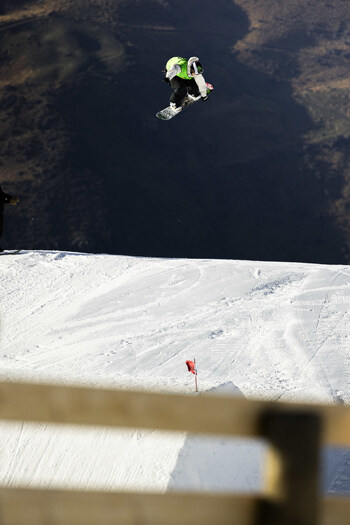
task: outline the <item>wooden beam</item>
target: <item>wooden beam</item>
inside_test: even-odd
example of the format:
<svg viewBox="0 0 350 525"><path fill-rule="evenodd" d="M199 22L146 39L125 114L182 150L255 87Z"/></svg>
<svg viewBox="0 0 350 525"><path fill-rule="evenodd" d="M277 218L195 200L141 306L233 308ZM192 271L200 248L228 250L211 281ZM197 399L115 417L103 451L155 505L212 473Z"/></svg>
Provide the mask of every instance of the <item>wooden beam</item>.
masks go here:
<svg viewBox="0 0 350 525"><path fill-rule="evenodd" d="M203 525L231 525L235 523L242 525L253 525L259 498L247 495L230 495L199 493L181 493L149 494L126 492L104 492L40 489L10 488L0 487L0 507L1 525L72 525L136 525L179 525L192 525L196 523ZM340 498L324 499L320 506L320 525L349 525L350 499Z"/></svg>
<svg viewBox="0 0 350 525"><path fill-rule="evenodd" d="M350 521L350 498L341 497L335 498L327 498L323 500L321 504L320 521L320 525L348 525Z"/></svg>
<svg viewBox="0 0 350 525"><path fill-rule="evenodd" d="M116 525L165 525L179 525L192 525L198 523L202 525L231 525L235 523L242 525L253 525L259 498L247 495L228 495L200 493L177 493L153 494L125 492L102 492L67 490L13 488L0 487L0 507L1 525ZM320 525L349 525L350 499L340 498L324 499L320 506Z"/></svg>
<svg viewBox="0 0 350 525"><path fill-rule="evenodd" d="M166 394L137 391L128 391L86 387L8 382L0 382L0 419L52 423L125 427L199 433L230 435L249 437L262 437L259 427L259 418L263 412L276 410L285 412L306 411L318 414L323 420L323 428L322 437L324 442L339 445L346 445L350 443L350 407L261 401L205 394L201 395Z"/></svg>
<svg viewBox="0 0 350 525"><path fill-rule="evenodd" d="M196 524L205 525L231 525L235 523L242 525L251 525L254 516L255 502L253 496L239 496L190 493L175 493L155 494L112 492L85 492L57 490L13 489L0 488L0 505L1 525L147 525L192 525Z"/></svg>

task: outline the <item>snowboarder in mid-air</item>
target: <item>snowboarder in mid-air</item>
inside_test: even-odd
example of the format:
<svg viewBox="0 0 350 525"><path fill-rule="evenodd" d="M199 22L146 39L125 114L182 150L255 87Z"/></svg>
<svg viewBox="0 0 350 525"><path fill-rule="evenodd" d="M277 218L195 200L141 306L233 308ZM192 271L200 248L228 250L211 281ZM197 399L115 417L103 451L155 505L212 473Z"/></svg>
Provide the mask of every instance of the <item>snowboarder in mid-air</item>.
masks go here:
<svg viewBox="0 0 350 525"><path fill-rule="evenodd" d="M170 84L172 91L170 99L170 105L157 113L156 116L162 120L170 120L184 108L201 99L205 102L208 98L208 94L213 91L213 86L205 81L203 74L203 67L199 61L198 57L192 57L188 59L180 57L172 57L166 64L164 81Z"/></svg>
<svg viewBox="0 0 350 525"><path fill-rule="evenodd" d="M16 197L9 195L2 191L1 186L0 187L0 237L1 237L3 229L3 220L4 204L9 204L16 205L19 201L18 197ZM3 250L1 246L0 247L0 252L4 251Z"/></svg>
<svg viewBox="0 0 350 525"><path fill-rule="evenodd" d="M190 99L196 100L201 98L204 102L208 99L207 86L203 76L203 67L199 61L198 57L192 57L187 60L187 59L180 57L173 57L166 63L166 74L164 80L165 82L169 83L173 90L170 99L170 107L177 111L181 111L183 102L187 96Z"/></svg>

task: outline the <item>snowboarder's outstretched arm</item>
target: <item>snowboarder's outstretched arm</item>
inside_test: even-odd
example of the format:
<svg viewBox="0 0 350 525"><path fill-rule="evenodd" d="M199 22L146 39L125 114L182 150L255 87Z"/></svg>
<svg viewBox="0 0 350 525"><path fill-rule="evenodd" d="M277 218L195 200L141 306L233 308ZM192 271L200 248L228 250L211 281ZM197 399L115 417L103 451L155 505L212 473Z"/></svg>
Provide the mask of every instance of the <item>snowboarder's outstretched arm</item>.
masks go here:
<svg viewBox="0 0 350 525"><path fill-rule="evenodd" d="M199 89L202 99L207 100L208 96L207 95L207 86L204 78L202 74L198 74L194 76L194 79Z"/></svg>

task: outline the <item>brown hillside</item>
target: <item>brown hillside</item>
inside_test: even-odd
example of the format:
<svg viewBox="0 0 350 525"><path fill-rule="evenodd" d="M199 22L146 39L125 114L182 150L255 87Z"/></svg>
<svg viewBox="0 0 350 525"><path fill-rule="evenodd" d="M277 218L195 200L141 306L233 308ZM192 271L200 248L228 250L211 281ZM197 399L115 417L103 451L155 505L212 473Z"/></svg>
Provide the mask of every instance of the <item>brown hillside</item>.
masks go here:
<svg viewBox="0 0 350 525"><path fill-rule="evenodd" d="M183 0L106 0L18 1L0 1L0 183L5 191L19 195L20 205L5 209L4 248L52 249L160 256L217 257L312 261L335 263L350 262L350 170L349 147L350 119L349 107L350 13L344 0L296 0L284 3L278 0L232 0L202 1L200 7ZM167 104L170 89L161 83L161 70L169 56L198 54L205 66L205 77L215 85L215 92L205 106L199 103L169 123L157 122L154 113Z"/></svg>

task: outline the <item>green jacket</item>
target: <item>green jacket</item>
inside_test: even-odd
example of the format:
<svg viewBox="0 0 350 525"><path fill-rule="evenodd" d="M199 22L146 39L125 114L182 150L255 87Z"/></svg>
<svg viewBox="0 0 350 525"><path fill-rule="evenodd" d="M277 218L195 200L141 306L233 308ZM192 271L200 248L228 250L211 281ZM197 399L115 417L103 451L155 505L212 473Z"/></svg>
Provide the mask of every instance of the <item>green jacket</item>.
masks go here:
<svg viewBox="0 0 350 525"><path fill-rule="evenodd" d="M178 72L176 76L180 77L181 78L189 80L193 79L193 77L188 75L187 68L188 64L188 60L184 58L180 57L173 57L167 62L166 66L166 70L168 71L176 64L180 66L181 68L181 72Z"/></svg>

